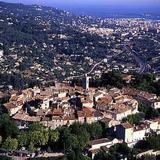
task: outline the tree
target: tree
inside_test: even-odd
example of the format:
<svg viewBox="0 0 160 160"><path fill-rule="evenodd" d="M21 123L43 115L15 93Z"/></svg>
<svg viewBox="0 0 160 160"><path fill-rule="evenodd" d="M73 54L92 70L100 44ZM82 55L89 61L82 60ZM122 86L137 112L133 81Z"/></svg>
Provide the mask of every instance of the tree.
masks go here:
<svg viewBox="0 0 160 160"><path fill-rule="evenodd" d="M93 123L89 125L87 129L87 130L90 135L91 139L96 139L101 138L103 133L102 126L98 123Z"/></svg>
<svg viewBox="0 0 160 160"><path fill-rule="evenodd" d="M134 74L135 79L136 80L132 81L131 85L134 87L139 89L142 90L157 94L158 95L160 94L159 89L159 83L157 82L155 82L155 74L150 73L144 74L136 74L138 73Z"/></svg>
<svg viewBox="0 0 160 160"><path fill-rule="evenodd" d="M1 134L3 138L10 137L8 136L13 137L15 138L18 134L19 132L19 130L17 126L14 122L12 122L8 114L4 114L4 116L3 114L0 120L0 134Z"/></svg>
<svg viewBox="0 0 160 160"><path fill-rule="evenodd" d="M31 135L33 136L28 136L28 139L31 144L31 141L34 145L35 146L39 147L47 144L48 142L49 136L48 135L48 131L45 130L41 131L36 131L36 130L32 132L27 133L29 134L27 135Z"/></svg>
<svg viewBox="0 0 160 160"><path fill-rule="evenodd" d="M142 150L146 150L150 148L149 147L148 142L144 140L142 140L138 141L135 145L134 148Z"/></svg>
<svg viewBox="0 0 160 160"><path fill-rule="evenodd" d="M82 132L84 133L78 134L77 138L79 143L77 144L79 145L78 148L82 150L83 150L84 146L85 148L88 142L89 142L90 136L88 132L86 131Z"/></svg>
<svg viewBox="0 0 160 160"><path fill-rule="evenodd" d="M27 145L29 142L28 141L28 137L29 135L27 133L23 132L19 135L18 139L19 145L20 147L27 146Z"/></svg>
<svg viewBox="0 0 160 160"><path fill-rule="evenodd" d="M37 123L34 123L30 125L28 131L28 139L30 143L31 141L35 146L39 146L46 145L48 142L49 138L49 134L47 129L41 124ZM31 136L29 136L29 135L33 135Z"/></svg>
<svg viewBox="0 0 160 160"><path fill-rule="evenodd" d="M136 150L137 149L143 150L146 149L144 150L150 149L154 149L159 150L160 148L160 135L153 135L151 136L146 138L146 140L140 141L135 145Z"/></svg>
<svg viewBox="0 0 160 160"><path fill-rule="evenodd" d="M35 131L41 131L45 129L45 128L42 124L38 123L34 123L28 126L30 127L28 129L30 132Z"/></svg>
<svg viewBox="0 0 160 160"><path fill-rule="evenodd" d="M115 144L115 145L111 147L110 152L111 154L115 154L119 157L121 155L125 157L128 157L131 151L129 147L128 147L126 143L121 143L123 144Z"/></svg>
<svg viewBox="0 0 160 160"><path fill-rule="evenodd" d="M0 156L0 160L13 160L11 158L4 156Z"/></svg>
<svg viewBox="0 0 160 160"><path fill-rule="evenodd" d="M116 160L116 158L114 157L115 156L105 152L100 152L96 154L94 158L94 160Z"/></svg>
<svg viewBox="0 0 160 160"><path fill-rule="evenodd" d="M30 125L28 130L24 133L20 134L18 138L19 144L20 147L24 146L30 150L30 151L34 151L39 147L41 147L47 144L49 140L49 133L47 129L41 124L37 123Z"/></svg>
<svg viewBox="0 0 160 160"><path fill-rule="evenodd" d="M116 144L109 149L108 153L104 152L99 152L101 153L96 154L94 160L111 160L111 159L113 160L122 159L126 158L135 160L135 154L134 150L130 149L127 145L128 144L123 143L121 144Z"/></svg>
<svg viewBox="0 0 160 160"><path fill-rule="evenodd" d="M4 141L3 145L2 143L2 148L6 149L7 151L11 151L16 150L18 146L18 142L17 139L9 137Z"/></svg>
<svg viewBox="0 0 160 160"><path fill-rule="evenodd" d="M67 159L70 160L90 160L92 159L88 157L83 155L82 153L83 152L77 149L75 150L73 150L67 155Z"/></svg>
<svg viewBox="0 0 160 160"><path fill-rule="evenodd" d="M160 115L159 111L149 106L142 104L140 104L139 107L139 111L144 113L145 117L145 119L154 119L154 118L159 116Z"/></svg>
<svg viewBox="0 0 160 160"><path fill-rule="evenodd" d="M68 152L69 151L76 149L78 146L78 141L77 136L73 134L69 134L69 136L68 134L65 140L64 139L65 143L65 148Z"/></svg>
<svg viewBox="0 0 160 160"><path fill-rule="evenodd" d="M102 86L106 86L107 88L108 85L117 87L122 88L123 87L125 83L122 78L122 75L120 71L112 70L114 71L111 71L107 73L102 74L101 78Z"/></svg>
<svg viewBox="0 0 160 160"><path fill-rule="evenodd" d="M51 142L57 142L59 140L59 136L60 136L58 131L50 130L49 133L49 142L53 143Z"/></svg>
<svg viewBox="0 0 160 160"><path fill-rule="evenodd" d="M155 149L159 150L160 148L160 135L156 135L158 136L152 136L147 138L146 140L148 143L149 148L151 149Z"/></svg>
<svg viewBox="0 0 160 160"><path fill-rule="evenodd" d="M144 117L145 116L141 113L137 113L137 114L127 116L127 117L122 119L123 122L130 122L128 123L133 124L138 125L140 122Z"/></svg>
<svg viewBox="0 0 160 160"><path fill-rule="evenodd" d="M35 148L33 143L31 141L28 147L28 149L31 153L32 152L36 151L36 148Z"/></svg>

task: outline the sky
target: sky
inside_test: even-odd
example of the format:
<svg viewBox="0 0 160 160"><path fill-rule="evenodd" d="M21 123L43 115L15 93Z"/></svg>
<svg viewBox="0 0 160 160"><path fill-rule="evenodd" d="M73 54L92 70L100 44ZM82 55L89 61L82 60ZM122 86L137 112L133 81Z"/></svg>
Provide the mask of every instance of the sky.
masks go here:
<svg viewBox="0 0 160 160"><path fill-rule="evenodd" d="M160 14L160 0L0 0L1 1L9 2L13 3L18 2L18 3L31 4L38 4L42 5L55 7L61 9L68 10L73 12L86 13L91 13L91 11L93 16L94 14L94 12L108 12L121 12L123 9L123 12L129 12L129 11L137 13L138 12L144 12L148 13L155 12Z"/></svg>
<svg viewBox="0 0 160 160"><path fill-rule="evenodd" d="M36 3L40 4L53 5L160 5L160 0L1 0L3 1L12 2L16 2L30 4Z"/></svg>

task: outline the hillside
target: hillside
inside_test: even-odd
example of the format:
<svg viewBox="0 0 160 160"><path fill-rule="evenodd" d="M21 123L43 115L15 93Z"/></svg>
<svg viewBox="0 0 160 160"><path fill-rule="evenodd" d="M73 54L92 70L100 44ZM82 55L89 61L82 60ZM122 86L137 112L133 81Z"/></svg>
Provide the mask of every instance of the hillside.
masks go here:
<svg viewBox="0 0 160 160"><path fill-rule="evenodd" d="M107 19L95 18L88 16L80 16L78 17L68 12L49 7L33 5L13 4L0 2L0 88L10 85L14 87L25 87L34 85L36 83L40 83L56 79L63 80L67 77L77 75L81 75L87 72L98 62L105 58L115 57L107 64L103 64L97 67L98 74L109 69L117 68L122 71L126 69L130 71L134 71L138 72L139 68L137 67L144 65L151 65L153 66L140 68L141 72L146 72L157 69L159 61L159 59L154 62L151 59L159 56L159 46L157 46L158 40L160 35L155 32L160 25L158 21L151 22L147 22L143 19ZM133 48L137 53L136 57L130 54L130 50L124 47L130 40L130 48ZM143 60L136 62L137 56ZM151 27L152 30L148 30L144 27ZM93 71L93 76L97 75Z"/></svg>
<svg viewBox="0 0 160 160"><path fill-rule="evenodd" d="M103 39L96 35L91 35L86 33L82 33L81 28L91 24L95 20L82 17L77 17L67 12L55 9L55 8L44 7L33 5L34 6L29 6L21 4L12 4L0 2L0 34L1 54L3 51L3 58L1 61L1 72L6 74L10 73L18 75L22 74L27 76L27 74L31 75L36 78L39 74L41 79L42 74L48 74L47 78L48 77L52 77L55 75L51 73L51 68L56 66L54 62L55 55L70 55L72 54L79 55L83 54L84 46L88 43L93 42L93 45L97 45L97 40ZM86 55L91 54L87 50ZM39 67L42 70L38 70ZM46 73L43 72L44 69Z"/></svg>

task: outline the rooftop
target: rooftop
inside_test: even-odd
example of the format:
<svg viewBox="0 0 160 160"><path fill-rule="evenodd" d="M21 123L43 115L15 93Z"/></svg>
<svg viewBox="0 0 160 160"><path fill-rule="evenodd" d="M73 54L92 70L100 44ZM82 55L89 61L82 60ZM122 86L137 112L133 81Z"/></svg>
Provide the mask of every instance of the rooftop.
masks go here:
<svg viewBox="0 0 160 160"><path fill-rule="evenodd" d="M133 128L133 127L130 123L126 122L124 123L122 123L121 126L122 126L126 129Z"/></svg>
<svg viewBox="0 0 160 160"><path fill-rule="evenodd" d="M96 140L90 141L90 145L95 145L105 143L113 141L111 140L113 139L103 138L102 139L98 139Z"/></svg>

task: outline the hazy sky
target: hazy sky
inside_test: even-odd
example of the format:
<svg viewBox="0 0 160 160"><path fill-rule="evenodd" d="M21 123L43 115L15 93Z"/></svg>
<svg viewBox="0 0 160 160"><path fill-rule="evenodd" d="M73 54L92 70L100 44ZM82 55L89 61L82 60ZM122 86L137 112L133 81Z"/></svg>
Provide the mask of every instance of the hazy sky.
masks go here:
<svg viewBox="0 0 160 160"><path fill-rule="evenodd" d="M1 1L9 2L13 3L18 2L18 3L31 4L40 4L40 5L56 7L60 9L62 9L73 12L74 13L91 15L96 16L94 15L100 16L104 15L104 16L108 13L126 13L124 14L133 13L135 14L152 13L160 14L160 0L0 0Z"/></svg>
<svg viewBox="0 0 160 160"><path fill-rule="evenodd" d="M31 4L29 3L35 4L35 3L47 5L160 5L160 0L3 0L1 1L13 2L26 3Z"/></svg>

